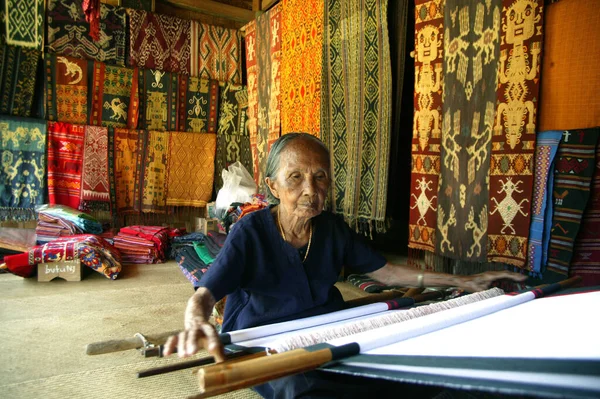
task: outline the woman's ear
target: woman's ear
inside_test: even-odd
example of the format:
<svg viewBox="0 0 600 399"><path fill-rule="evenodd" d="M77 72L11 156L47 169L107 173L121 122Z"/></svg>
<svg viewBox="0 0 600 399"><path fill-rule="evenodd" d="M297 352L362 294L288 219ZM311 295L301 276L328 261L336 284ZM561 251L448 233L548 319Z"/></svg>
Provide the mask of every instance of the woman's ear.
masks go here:
<svg viewBox="0 0 600 399"><path fill-rule="evenodd" d="M275 198L279 199L279 196L278 191L276 188L276 184L275 180L271 179L270 177L266 177L265 180L265 182L269 188L272 194Z"/></svg>

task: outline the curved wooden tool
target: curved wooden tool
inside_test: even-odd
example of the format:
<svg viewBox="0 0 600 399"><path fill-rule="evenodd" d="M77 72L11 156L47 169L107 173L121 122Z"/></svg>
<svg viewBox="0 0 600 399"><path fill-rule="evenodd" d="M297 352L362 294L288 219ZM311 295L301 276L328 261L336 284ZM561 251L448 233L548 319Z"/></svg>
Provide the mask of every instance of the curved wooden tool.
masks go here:
<svg viewBox="0 0 600 399"><path fill-rule="evenodd" d="M144 348L145 343L149 343L155 345L162 345L165 343L169 336L178 334L180 331L172 331L145 336L146 342L142 337L136 336L126 339L112 340L93 343L86 345L86 355L94 355L105 354L120 351Z"/></svg>

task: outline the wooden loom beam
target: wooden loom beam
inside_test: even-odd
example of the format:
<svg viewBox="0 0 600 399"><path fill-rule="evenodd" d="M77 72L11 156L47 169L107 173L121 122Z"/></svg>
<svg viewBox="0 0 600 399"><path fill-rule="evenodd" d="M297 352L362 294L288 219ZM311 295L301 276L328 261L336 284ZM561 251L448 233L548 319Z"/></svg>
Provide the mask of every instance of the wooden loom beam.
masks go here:
<svg viewBox="0 0 600 399"><path fill-rule="evenodd" d="M195 1L197 0L165 0L166 3L193 11L201 12L206 14L229 19L241 22L246 23L254 19L255 15L254 11L211 0Z"/></svg>

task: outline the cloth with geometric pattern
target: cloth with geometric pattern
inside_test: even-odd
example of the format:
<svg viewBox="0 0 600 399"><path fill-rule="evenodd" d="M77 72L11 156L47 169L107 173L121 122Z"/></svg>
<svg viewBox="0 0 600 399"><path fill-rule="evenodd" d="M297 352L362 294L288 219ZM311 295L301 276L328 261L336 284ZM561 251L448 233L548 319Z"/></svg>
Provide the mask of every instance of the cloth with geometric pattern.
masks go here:
<svg viewBox="0 0 600 399"><path fill-rule="evenodd" d="M190 42L191 38L190 21L170 16L153 13L141 10L128 9L129 21L129 65L147 69L153 69L162 71L186 74L190 74Z"/></svg>
<svg viewBox="0 0 600 399"><path fill-rule="evenodd" d="M332 165L331 210L344 216L347 223L364 233L386 231L386 211L391 122L391 68L387 21L387 0L359 0L345 1L335 0L328 3L325 13L325 25L323 31L324 55L322 78L323 82L321 94L321 136L331 153Z"/></svg>
<svg viewBox="0 0 600 399"><path fill-rule="evenodd" d="M128 8L144 10L150 12L154 12L155 6L155 0L120 0L119 4L123 7Z"/></svg>
<svg viewBox="0 0 600 399"><path fill-rule="evenodd" d="M41 51L34 49L30 49L12 46L0 45L0 114L18 116L30 116L32 110L36 79L37 68L40 61Z"/></svg>
<svg viewBox="0 0 600 399"><path fill-rule="evenodd" d="M241 68L241 34L239 30L225 28L218 26L209 25L192 20L191 25L192 46L198 45L198 51L191 54L196 53L196 57L191 59L191 76L195 76L207 79L213 79L222 82L228 82L240 84L242 79Z"/></svg>
<svg viewBox="0 0 600 399"><path fill-rule="evenodd" d="M542 253L548 250L543 246L544 236L548 236L550 232L550 223L546 224L546 219L552 219L552 214L548 209L547 204L552 201L552 193L548 189L550 172L554 167L554 160L562 135L562 131L547 131L537 133L537 138L535 154L534 189L533 191L531 224L527 249L527 257L526 270L533 276L539 277L543 258Z"/></svg>
<svg viewBox="0 0 600 399"><path fill-rule="evenodd" d="M41 51L43 50L45 6L44 0L5 0L0 1L0 45L5 44L34 49Z"/></svg>
<svg viewBox="0 0 600 399"><path fill-rule="evenodd" d="M559 147L555 167L553 199L554 203L547 268L549 270L564 275L568 275L575 241L581 225L583 215L590 197L590 187L596 164L596 147L600 134L600 128L572 130L563 132L563 139Z"/></svg>
<svg viewBox="0 0 600 399"><path fill-rule="evenodd" d="M148 131L146 145L142 146L143 158L141 166L142 177L138 183L142 185L141 198L141 208L142 212L164 213L166 210L167 171L169 152L169 132L153 131Z"/></svg>
<svg viewBox="0 0 600 399"><path fill-rule="evenodd" d="M35 220L36 216L34 207L45 203L46 179L46 121L4 116L0 118L0 152L1 156L0 179L0 220Z"/></svg>
<svg viewBox="0 0 600 399"><path fill-rule="evenodd" d="M272 144L280 137L281 107L280 99L281 13L282 5L279 3L272 8L245 26L246 63L248 88L248 125L253 161L253 175L260 193L265 193L264 175L267 157Z"/></svg>
<svg viewBox="0 0 600 399"><path fill-rule="evenodd" d="M216 135L208 133L169 132L170 139L168 163L167 197L166 202L167 206L179 206L204 207L211 199L213 189L214 169L214 160L216 145Z"/></svg>
<svg viewBox="0 0 600 399"><path fill-rule="evenodd" d="M442 109L440 178L437 196L437 211L436 252L448 258L477 262L485 262L487 258L488 188L486 181L490 165L490 155L496 99L496 83L498 72L498 58L500 54L500 14L502 7L502 0L493 0L486 3L463 0L446 0L444 22L443 104Z"/></svg>
<svg viewBox="0 0 600 399"><path fill-rule="evenodd" d="M442 116L442 65L444 61L444 28L444 2L440 0L416 0L415 25L415 53L414 116L411 147L412 159L410 194L409 229L409 247L434 252L436 244L436 229L440 159Z"/></svg>
<svg viewBox="0 0 600 399"><path fill-rule="evenodd" d="M570 276L581 276L583 286L596 286L600 285L600 138L596 147L596 161L595 170L591 185L591 195L586 209L583 215L581 226L575 242L575 247L570 269Z"/></svg>
<svg viewBox="0 0 600 399"><path fill-rule="evenodd" d="M100 62L94 62L93 82L91 95L91 106L89 116L89 125L113 127L122 127L137 128L139 110L138 77L138 69L107 65Z"/></svg>
<svg viewBox="0 0 600 399"><path fill-rule="evenodd" d="M125 8L100 3L100 40L94 41L90 36L90 25L86 20L83 10L81 0L48 0L47 11L47 28L48 34L46 42L48 52L84 59L89 59L113 65L124 66L127 57L126 50L126 12Z"/></svg>
<svg viewBox="0 0 600 399"><path fill-rule="evenodd" d="M148 130L177 130L177 125L178 75L174 73L159 71L161 70L139 69L139 76L140 99L139 114L139 127Z"/></svg>
<svg viewBox="0 0 600 399"><path fill-rule="evenodd" d="M88 60L58 55L50 53L45 55L46 77L46 101L47 119L53 121L68 122L78 124L84 124L88 123L88 89L91 85L93 70L93 62Z"/></svg>
<svg viewBox="0 0 600 399"><path fill-rule="evenodd" d="M179 120L179 126L180 131L202 133L206 132L211 133L216 133L218 126L219 96L220 87L218 81L183 75L179 75L179 108L178 112Z"/></svg>
<svg viewBox="0 0 600 399"><path fill-rule="evenodd" d="M539 130L562 130L592 128L600 125L600 78L600 20L599 4L597 0L562 0L547 6L544 19L544 47L540 87L539 120Z"/></svg>
<svg viewBox="0 0 600 399"><path fill-rule="evenodd" d="M320 113L315 111L320 110L321 94L322 43L324 0L290 0L282 3L281 46L281 128L282 134L293 132L303 132L312 134L319 137L320 129Z"/></svg>
<svg viewBox="0 0 600 399"><path fill-rule="evenodd" d="M219 125L217 135L217 145L215 159L215 192L219 191L223 184L221 172L235 162L239 160L251 175L253 171L252 162L252 154L250 146L250 139L248 134L247 123L248 93L245 86L230 84L226 84L221 93L221 100L219 116Z"/></svg>
<svg viewBox="0 0 600 399"><path fill-rule="evenodd" d="M539 86L542 42L543 10L544 4L543 0L502 0L500 56L498 60L498 78L497 97L493 131L489 177L488 261L505 263L524 268L527 254L527 245L531 215L531 201L532 197L537 106L539 102Z"/></svg>
<svg viewBox="0 0 600 399"><path fill-rule="evenodd" d="M136 197L136 187L141 186L141 163L143 150L142 146L144 142L143 138L147 136L146 132L142 130L138 130L119 128L114 128L114 173L116 200L116 214L122 214L135 212L141 210L139 191Z"/></svg>
<svg viewBox="0 0 600 399"><path fill-rule="evenodd" d="M85 138L83 156L81 199L80 210L110 210L110 195L108 161L108 129L104 127L92 126L85 126Z"/></svg>
<svg viewBox="0 0 600 399"><path fill-rule="evenodd" d="M81 191L83 158L85 131L85 126L81 125L76 125L64 122L48 122L48 186L49 204L56 205L65 205L78 210L81 202Z"/></svg>

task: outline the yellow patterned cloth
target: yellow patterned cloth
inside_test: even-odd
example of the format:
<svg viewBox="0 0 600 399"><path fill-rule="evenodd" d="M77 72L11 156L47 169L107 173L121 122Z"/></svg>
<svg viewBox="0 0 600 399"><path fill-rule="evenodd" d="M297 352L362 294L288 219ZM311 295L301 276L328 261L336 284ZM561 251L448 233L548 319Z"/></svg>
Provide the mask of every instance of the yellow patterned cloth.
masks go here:
<svg viewBox="0 0 600 399"><path fill-rule="evenodd" d="M148 141L145 150L142 167L143 174L142 183L142 191L141 204L142 212L147 212L164 213L166 210L166 194L167 168L169 152L169 132L151 131L148 134Z"/></svg>
<svg viewBox="0 0 600 399"><path fill-rule="evenodd" d="M216 146L216 134L204 133L169 132L170 140L170 150L168 166L167 201L167 206L180 206L203 207L210 201L213 189L214 165Z"/></svg>
<svg viewBox="0 0 600 399"><path fill-rule="evenodd" d="M283 0L281 39L282 43L281 66L281 82L282 104L281 124L282 134L293 132L304 132L319 136L320 130L321 77L322 59L323 0Z"/></svg>

